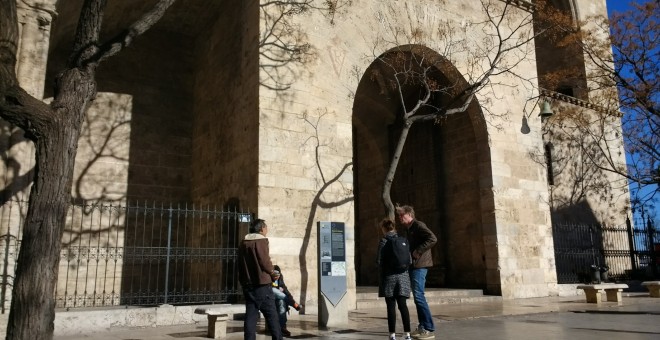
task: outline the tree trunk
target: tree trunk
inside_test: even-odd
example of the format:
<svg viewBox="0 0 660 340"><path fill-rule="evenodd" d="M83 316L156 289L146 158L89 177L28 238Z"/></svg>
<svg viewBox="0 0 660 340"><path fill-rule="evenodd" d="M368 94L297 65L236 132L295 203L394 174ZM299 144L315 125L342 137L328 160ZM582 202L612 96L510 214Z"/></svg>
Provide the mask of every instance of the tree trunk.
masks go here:
<svg viewBox="0 0 660 340"><path fill-rule="evenodd" d="M67 209L70 203L70 193L78 140L86 106L94 93L94 77L75 69L67 72L61 79L62 88L52 106L60 109L43 113L53 115L48 131L35 141L36 156L35 181L32 187L19 255L12 296L12 301L7 328L7 340L48 340L53 338L55 311L55 293L61 246L61 238L65 222Z"/></svg>
<svg viewBox="0 0 660 340"><path fill-rule="evenodd" d="M85 0L82 7L72 53L67 68L57 80L55 90L56 96L50 106L31 96L19 87L16 75L16 51L18 44L18 26L15 0L0 0L0 114L2 118L24 130L29 139L35 143L36 153L35 179L31 192L14 282L6 340L31 340L52 339L54 331L55 290L60 259L61 239L70 200L74 166L81 127L86 110L96 94L95 69L101 61L115 55L158 21L176 0L160 0L152 8L125 30L104 44L99 44L102 19L107 0Z"/></svg>
<svg viewBox="0 0 660 340"><path fill-rule="evenodd" d="M384 182L382 194L382 198L387 216L394 221L395 215L395 208L391 199L391 188L396 170L407 138L408 133L413 122L411 119L407 119L404 123L402 129L396 148L393 154L389 169Z"/></svg>

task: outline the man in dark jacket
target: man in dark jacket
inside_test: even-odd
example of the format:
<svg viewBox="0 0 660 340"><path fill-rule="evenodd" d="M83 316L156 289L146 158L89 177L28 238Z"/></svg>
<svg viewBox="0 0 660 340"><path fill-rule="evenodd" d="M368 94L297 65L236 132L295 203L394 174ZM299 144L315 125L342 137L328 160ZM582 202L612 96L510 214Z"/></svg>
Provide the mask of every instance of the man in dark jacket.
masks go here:
<svg viewBox="0 0 660 340"><path fill-rule="evenodd" d="M409 270L414 301L416 307L419 324L418 328L410 335L416 339L431 339L435 338L434 332L435 328L430 310L424 294L425 285L428 268L433 266L432 254L430 250L437 242L437 238L429 228L422 222L415 219L414 209L410 206L401 206L396 208L396 213L400 223L406 228L413 262Z"/></svg>
<svg viewBox="0 0 660 340"><path fill-rule="evenodd" d="M260 311L264 316L273 340L282 340L282 335L275 304L275 298L271 286L275 272L269 254L269 243L267 237L268 227L263 219L257 219L251 223L249 232L239 246L238 258L239 280L243 289L246 307L246 311L244 323L244 340L256 340L256 326Z"/></svg>

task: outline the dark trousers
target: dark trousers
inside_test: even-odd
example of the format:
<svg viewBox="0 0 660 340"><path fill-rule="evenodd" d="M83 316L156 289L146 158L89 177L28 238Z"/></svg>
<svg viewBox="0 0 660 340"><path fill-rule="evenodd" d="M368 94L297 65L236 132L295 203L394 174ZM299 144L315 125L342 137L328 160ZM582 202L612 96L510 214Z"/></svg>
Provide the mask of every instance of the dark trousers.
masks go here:
<svg viewBox="0 0 660 340"><path fill-rule="evenodd" d="M279 318L276 310L275 299L270 285L253 286L244 287L243 291L245 300L246 312L244 323L244 340L256 340L256 327L259 316L259 311L263 314L268 327L271 330L272 340L282 340L281 329L279 323Z"/></svg>
<svg viewBox="0 0 660 340"><path fill-rule="evenodd" d="M395 333L396 321L396 308L397 304L401 315L403 324L404 332L410 332L411 328L410 323L409 311L406 304L407 297L398 296L396 297L385 297L387 308L388 329L390 333Z"/></svg>

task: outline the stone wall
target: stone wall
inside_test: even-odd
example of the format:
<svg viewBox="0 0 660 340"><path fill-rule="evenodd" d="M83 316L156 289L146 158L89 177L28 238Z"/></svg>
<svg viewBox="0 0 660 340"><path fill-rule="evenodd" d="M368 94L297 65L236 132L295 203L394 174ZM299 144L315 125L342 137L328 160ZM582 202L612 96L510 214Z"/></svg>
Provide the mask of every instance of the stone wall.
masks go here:
<svg viewBox="0 0 660 340"><path fill-rule="evenodd" d="M101 64L97 72L98 91L132 96L130 120L122 123L130 127L129 139L120 139L116 136L109 136L110 143L118 144L122 143L129 148L127 158L104 154L96 150L91 150L106 162L128 163L128 171L117 175L127 177L124 192L112 192L113 199L123 195L123 199L152 200L162 202L190 202L190 172L192 148L193 100L193 74L189 71L193 62L194 40L182 33L162 31L155 27L138 38L135 44ZM53 25L52 43L50 51L46 84L52 84L58 71L64 66L68 55L77 17L79 3L74 1L57 4L60 15ZM107 15L110 22L104 33L111 34L114 25L137 15L139 11L122 12L120 3L119 8L110 6ZM108 115L124 109L122 101L107 104ZM91 196L81 196L75 198L89 200L110 199L102 196L97 197ZM46 86L46 95L52 95L52 87ZM112 181L112 175L107 175L105 180ZM124 14L121 20L116 18ZM79 168L84 164L78 163Z"/></svg>
<svg viewBox="0 0 660 340"><path fill-rule="evenodd" d="M99 67L98 76L99 90L111 92L126 93L133 96L133 106L130 141L127 199L154 200L162 202L190 202L190 182L192 146L193 104L192 98L193 78L189 70L193 61L193 42L186 36L169 33L166 40L162 38L162 32L148 31L134 48L128 49Z"/></svg>
<svg viewBox="0 0 660 340"><path fill-rule="evenodd" d="M241 1L239 6L227 3L223 7L218 18L205 34L205 38L199 40L196 46L194 96L194 104L193 157L191 167L192 197L195 202L220 206L231 206L245 210L252 209L256 211L259 125L258 78L258 27L259 10L257 1Z"/></svg>
<svg viewBox="0 0 660 340"><path fill-rule="evenodd" d="M258 33L258 7L256 1L241 1L240 6L226 1L219 11L217 19L204 32L204 37L198 40L195 47L194 81L194 113L191 170L191 200L198 204L231 210L254 211L257 205L258 107L258 49L256 49ZM211 248L236 247L247 232L247 223L240 230L220 229L217 222L210 220L197 227L188 237L188 244ZM237 272L234 268L223 266L209 268L202 263L193 263L189 271L196 277L205 278L198 285L204 286L204 281L208 281L208 286L218 286L213 282L232 282L235 278L225 278Z"/></svg>

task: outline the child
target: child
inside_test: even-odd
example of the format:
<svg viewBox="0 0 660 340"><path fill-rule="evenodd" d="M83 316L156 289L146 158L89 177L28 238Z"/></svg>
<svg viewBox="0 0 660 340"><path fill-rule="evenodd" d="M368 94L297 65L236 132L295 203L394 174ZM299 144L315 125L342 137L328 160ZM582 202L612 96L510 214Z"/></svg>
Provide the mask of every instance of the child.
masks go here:
<svg viewBox="0 0 660 340"><path fill-rule="evenodd" d="M287 321L287 312L290 306L300 312L303 306L296 302L284 283L283 275L281 274L281 270L279 266L275 264L274 268L275 270L273 276L272 288L276 299L276 305L279 317L282 333L283 336L291 337L291 333L287 329L286 325Z"/></svg>

